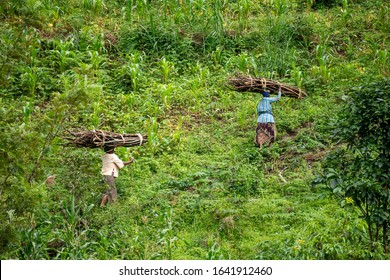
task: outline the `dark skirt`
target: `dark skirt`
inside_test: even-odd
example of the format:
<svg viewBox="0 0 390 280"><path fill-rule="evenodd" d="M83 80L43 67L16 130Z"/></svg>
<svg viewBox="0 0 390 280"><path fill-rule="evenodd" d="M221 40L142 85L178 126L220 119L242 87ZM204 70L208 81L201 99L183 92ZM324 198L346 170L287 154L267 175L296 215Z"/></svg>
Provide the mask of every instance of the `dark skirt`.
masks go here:
<svg viewBox="0 0 390 280"><path fill-rule="evenodd" d="M256 136L255 141L257 145L261 146L266 143L271 143L275 142L276 138L276 128L275 123L258 123L256 130Z"/></svg>

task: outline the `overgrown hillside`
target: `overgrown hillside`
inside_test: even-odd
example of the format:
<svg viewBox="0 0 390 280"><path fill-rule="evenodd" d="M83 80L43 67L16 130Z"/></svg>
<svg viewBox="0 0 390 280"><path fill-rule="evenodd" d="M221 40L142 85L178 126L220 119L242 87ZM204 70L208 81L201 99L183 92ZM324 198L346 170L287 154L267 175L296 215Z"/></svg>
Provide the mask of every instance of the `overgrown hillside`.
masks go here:
<svg viewBox="0 0 390 280"><path fill-rule="evenodd" d="M389 78L390 2L383 0L271 0L202 1L70 0L10 0L0 2L0 206L0 255L2 259L331 259L390 259L380 244L370 243L367 225L351 198L332 196L325 184L313 184L324 172L324 158L343 145L332 141L332 121L352 88ZM138 133L149 135L147 144L131 148L117 148L116 153L124 160L135 157L134 165L123 167L116 182L119 200L100 209L99 202L107 187L100 174L102 150L64 147L67 130L98 129L123 133ZM256 106L261 97L258 93L234 91L227 86L228 78L238 73L275 80L305 89L308 96L302 100L283 96L273 107L278 132L275 144L260 150L253 143L257 119ZM46 177L56 175L55 184L45 184ZM389 234L378 230L385 240Z"/></svg>

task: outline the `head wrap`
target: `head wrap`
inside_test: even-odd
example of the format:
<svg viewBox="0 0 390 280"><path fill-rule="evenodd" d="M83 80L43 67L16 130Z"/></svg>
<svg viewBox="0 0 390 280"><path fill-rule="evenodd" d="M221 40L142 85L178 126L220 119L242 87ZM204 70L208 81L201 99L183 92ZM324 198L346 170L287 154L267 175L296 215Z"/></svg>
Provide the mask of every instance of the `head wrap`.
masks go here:
<svg viewBox="0 0 390 280"><path fill-rule="evenodd" d="M270 93L266 91L263 91L261 94L265 97L269 97L270 95Z"/></svg>

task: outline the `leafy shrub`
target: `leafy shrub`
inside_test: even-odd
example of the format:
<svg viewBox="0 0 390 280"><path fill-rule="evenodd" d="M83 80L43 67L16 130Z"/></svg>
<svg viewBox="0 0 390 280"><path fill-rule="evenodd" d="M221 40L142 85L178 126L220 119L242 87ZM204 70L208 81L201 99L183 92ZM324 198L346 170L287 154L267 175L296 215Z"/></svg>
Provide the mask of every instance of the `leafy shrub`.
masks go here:
<svg viewBox="0 0 390 280"><path fill-rule="evenodd" d="M388 172L390 168L390 154L388 148L390 144L390 129L388 123L390 119L390 81L385 79L352 90L334 124L334 139L347 145L347 149L340 152L342 156L329 162L326 174L319 182L325 182L328 189L343 200L351 200L361 212L362 216L367 223L369 237L371 242L370 249L374 250L374 244L382 239L383 250L387 253L388 239L388 230L390 218L390 206L389 202L390 194L390 178Z"/></svg>

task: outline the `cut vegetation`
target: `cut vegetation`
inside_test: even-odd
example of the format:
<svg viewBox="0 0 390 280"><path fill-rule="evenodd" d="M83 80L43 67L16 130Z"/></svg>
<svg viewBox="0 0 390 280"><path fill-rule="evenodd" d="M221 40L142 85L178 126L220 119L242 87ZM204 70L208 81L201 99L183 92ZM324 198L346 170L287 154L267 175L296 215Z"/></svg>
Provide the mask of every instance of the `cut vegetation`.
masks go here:
<svg viewBox="0 0 390 280"><path fill-rule="evenodd" d="M383 0L296 0L178 1L86 0L82 1L36 0L0 0L0 253L1 259L187 259L271 259L280 260L321 259L388 259L389 186L388 175L382 172L388 165L388 151L381 148L383 136L368 134L368 150L344 150L350 138L333 141L335 122L345 124L346 131L357 133L360 123L347 124L348 116L339 113L362 86L370 92L355 102L371 104L374 123L366 123L370 132L387 133L389 105L390 25L390 2ZM131 168L124 169L117 180L118 200L102 208L98 206L106 187L100 175L102 150L63 146L67 132L73 130L141 134L144 140L132 135L128 147L117 147L115 151L121 159L135 158ZM237 73L245 77L258 77L288 85L274 110L278 134L276 143L260 150L253 143L256 126L256 105L261 97L258 93L242 94L227 85L227 80ZM371 151L355 169L346 168L355 158L352 151ZM364 188L367 199L375 192L375 200L359 200L359 187ZM338 185L345 176L352 185ZM287 98L289 92L304 98ZM372 164L379 154L380 166ZM370 103L370 96L379 97ZM379 122L381 130L374 129Z"/></svg>

